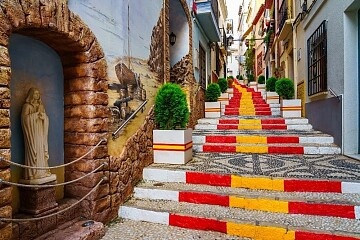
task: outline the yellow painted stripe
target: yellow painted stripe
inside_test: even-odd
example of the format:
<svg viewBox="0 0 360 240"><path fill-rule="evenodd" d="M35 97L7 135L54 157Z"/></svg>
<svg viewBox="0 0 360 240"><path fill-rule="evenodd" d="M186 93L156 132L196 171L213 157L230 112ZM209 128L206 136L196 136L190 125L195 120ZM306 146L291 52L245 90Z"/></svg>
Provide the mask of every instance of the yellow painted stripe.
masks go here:
<svg viewBox="0 0 360 240"><path fill-rule="evenodd" d="M279 97L277 96L267 96L267 99L279 99Z"/></svg>
<svg viewBox="0 0 360 240"><path fill-rule="evenodd" d="M180 151L184 151L190 148L191 146L192 148L193 143L191 142L189 143L188 143L184 145L177 145L173 144L175 145L165 144L153 144L153 149L156 150L171 150Z"/></svg>
<svg viewBox="0 0 360 240"><path fill-rule="evenodd" d="M262 143L267 144L267 137L261 136L253 136L247 135L249 136L236 136L236 142L239 143Z"/></svg>
<svg viewBox="0 0 360 240"><path fill-rule="evenodd" d="M256 240L295 240L295 231L288 231L286 228L265 226L259 226L247 224L243 224L237 223L227 222L227 234L237 236L250 238Z"/></svg>
<svg viewBox="0 0 360 240"><path fill-rule="evenodd" d="M232 196L230 196L229 199L229 206L251 210L255 210L271 212L282 213L287 213L289 212L288 207L288 202L268 199L256 199L244 198Z"/></svg>
<svg viewBox="0 0 360 240"><path fill-rule="evenodd" d="M244 125L261 125L261 119L239 119L239 124Z"/></svg>
<svg viewBox="0 0 360 240"><path fill-rule="evenodd" d="M260 130L262 129L262 125L239 125L238 128L240 130Z"/></svg>
<svg viewBox="0 0 360 240"><path fill-rule="evenodd" d="M268 153L268 147L263 145L253 145L251 146L236 146L236 152L247 153Z"/></svg>
<svg viewBox="0 0 360 240"><path fill-rule="evenodd" d="M267 190L280 191L284 191L284 180L280 179L262 178L256 178L244 177L232 175L231 178L231 187L239 188L260 189Z"/></svg>
<svg viewBox="0 0 360 240"><path fill-rule="evenodd" d="M284 111L295 111L299 110L300 112L301 108L302 107L281 107L281 110Z"/></svg>
<svg viewBox="0 0 360 240"><path fill-rule="evenodd" d="M220 98L219 96L218 101L228 101L230 99L228 98Z"/></svg>
<svg viewBox="0 0 360 240"><path fill-rule="evenodd" d="M220 112L221 108L207 108L206 107L205 112Z"/></svg>

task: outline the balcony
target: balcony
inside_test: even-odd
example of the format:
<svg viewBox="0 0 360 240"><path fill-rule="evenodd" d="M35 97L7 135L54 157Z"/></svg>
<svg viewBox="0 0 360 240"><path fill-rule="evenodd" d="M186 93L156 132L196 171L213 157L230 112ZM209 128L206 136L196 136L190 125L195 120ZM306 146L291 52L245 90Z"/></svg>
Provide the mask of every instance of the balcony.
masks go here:
<svg viewBox="0 0 360 240"><path fill-rule="evenodd" d="M289 12L290 10L288 7L288 5L287 0L284 0L279 10L278 19L279 24L278 31L279 35L278 40L282 41L283 40L287 37L292 30L292 27L293 19L291 19L291 12Z"/></svg>
<svg viewBox="0 0 360 240"><path fill-rule="evenodd" d="M195 0L196 8L196 12L197 18L201 26L204 30L205 33L211 42L219 42L221 38L220 37L220 32L218 24L218 4L217 0L197 0L196 2Z"/></svg>

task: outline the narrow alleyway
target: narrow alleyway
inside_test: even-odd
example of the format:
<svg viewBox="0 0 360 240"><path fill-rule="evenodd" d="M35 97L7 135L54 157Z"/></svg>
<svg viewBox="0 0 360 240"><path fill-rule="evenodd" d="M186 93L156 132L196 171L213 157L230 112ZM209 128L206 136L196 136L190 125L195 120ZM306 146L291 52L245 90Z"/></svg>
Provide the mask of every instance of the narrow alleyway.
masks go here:
<svg viewBox="0 0 360 240"><path fill-rule="evenodd" d="M283 119L278 116L278 105L266 106L260 94L238 83L234 88L234 96L224 111L225 115L218 119L200 119L193 133L194 159L185 165L154 164L144 169L143 176L144 180L138 184L134 191L134 196L119 209L119 219L108 226L106 236L102 239L239 239L287 239L360 239L360 184L360 166L359 162L339 154L341 150L334 144L331 136L314 131L306 119Z"/></svg>

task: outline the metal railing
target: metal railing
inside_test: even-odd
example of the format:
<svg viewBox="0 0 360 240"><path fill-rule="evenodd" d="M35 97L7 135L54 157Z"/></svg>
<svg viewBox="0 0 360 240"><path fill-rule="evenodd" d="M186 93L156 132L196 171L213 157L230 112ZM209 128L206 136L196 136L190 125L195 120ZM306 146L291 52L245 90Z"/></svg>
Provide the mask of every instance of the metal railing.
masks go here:
<svg viewBox="0 0 360 240"><path fill-rule="evenodd" d="M117 135L126 124L141 110L142 112L144 111L144 107L148 101L149 100L145 100L129 117L115 130L112 134L113 139L117 138Z"/></svg>
<svg viewBox="0 0 360 240"><path fill-rule="evenodd" d="M288 1L284 0L279 10L279 15L278 19L279 25L279 31L281 31L285 23L285 22L288 18L288 7L287 2Z"/></svg>

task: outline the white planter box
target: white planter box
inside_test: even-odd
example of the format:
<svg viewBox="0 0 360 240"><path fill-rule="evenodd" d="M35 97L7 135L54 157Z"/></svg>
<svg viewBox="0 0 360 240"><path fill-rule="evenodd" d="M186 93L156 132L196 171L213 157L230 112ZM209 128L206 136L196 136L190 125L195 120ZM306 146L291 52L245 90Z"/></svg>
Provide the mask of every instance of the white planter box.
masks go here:
<svg viewBox="0 0 360 240"><path fill-rule="evenodd" d="M275 92L266 92L266 103L268 104L272 104L274 103L279 104L279 95Z"/></svg>
<svg viewBox="0 0 360 240"><path fill-rule="evenodd" d="M280 108L281 116L284 118L300 118L301 116L301 108L302 110L301 103L301 99L292 99L288 100L282 99L280 104Z"/></svg>
<svg viewBox="0 0 360 240"><path fill-rule="evenodd" d="M257 82L252 81L252 82L249 83L249 88L253 88L256 92L257 90Z"/></svg>
<svg viewBox="0 0 360 240"><path fill-rule="evenodd" d="M260 93L261 91L261 94L264 98L266 92L265 87L267 86L264 84L258 84L257 88Z"/></svg>
<svg viewBox="0 0 360 240"><path fill-rule="evenodd" d="M218 98L218 102L222 103L221 104L221 107L226 107L224 106L229 104L229 94L227 93L221 93L220 97Z"/></svg>
<svg viewBox="0 0 360 240"><path fill-rule="evenodd" d="M205 102L205 118L220 118L221 114L221 106L220 102Z"/></svg>
<svg viewBox="0 0 360 240"><path fill-rule="evenodd" d="M184 130L153 130L153 147L154 163L182 164L186 163L192 159L193 151L192 144L193 146L192 139L192 129L188 129Z"/></svg>

